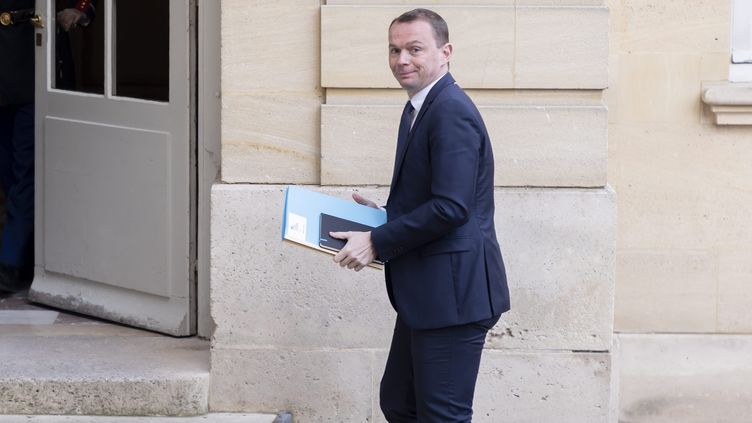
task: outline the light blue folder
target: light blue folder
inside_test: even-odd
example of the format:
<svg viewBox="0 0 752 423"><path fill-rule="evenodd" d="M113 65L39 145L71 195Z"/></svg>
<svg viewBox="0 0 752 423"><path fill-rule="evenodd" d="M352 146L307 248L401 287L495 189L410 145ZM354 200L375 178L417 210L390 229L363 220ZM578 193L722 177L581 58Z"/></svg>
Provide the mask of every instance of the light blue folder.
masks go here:
<svg viewBox="0 0 752 423"><path fill-rule="evenodd" d="M329 253L333 252L319 247L319 226L321 213L323 213L342 218L373 227L378 227L387 222L386 211L361 205L351 200L350 201L309 190L296 186L287 186L282 223L282 238L306 246Z"/></svg>

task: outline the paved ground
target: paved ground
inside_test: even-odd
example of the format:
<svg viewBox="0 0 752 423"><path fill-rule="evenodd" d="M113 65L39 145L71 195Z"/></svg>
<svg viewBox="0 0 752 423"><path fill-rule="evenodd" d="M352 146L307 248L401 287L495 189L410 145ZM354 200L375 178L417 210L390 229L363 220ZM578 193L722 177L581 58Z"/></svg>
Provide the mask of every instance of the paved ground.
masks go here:
<svg viewBox="0 0 752 423"><path fill-rule="evenodd" d="M11 295L0 293L0 409L0 423L286 423L291 420L272 414L239 414L213 413L190 417L130 417L130 415L161 415L206 413L208 407L209 353L208 341L197 338L174 338L28 302L25 293ZM124 415L128 417L111 417L106 415Z"/></svg>
<svg viewBox="0 0 752 423"><path fill-rule="evenodd" d="M255 414L237 414L213 413L208 415L195 417L119 417L97 416L0 416L0 423L275 423L276 416ZM279 422L286 423L281 418Z"/></svg>
<svg viewBox="0 0 752 423"><path fill-rule="evenodd" d="M735 334L616 334L617 345L615 356L620 376L620 410L619 423L752 423L752 336Z"/></svg>

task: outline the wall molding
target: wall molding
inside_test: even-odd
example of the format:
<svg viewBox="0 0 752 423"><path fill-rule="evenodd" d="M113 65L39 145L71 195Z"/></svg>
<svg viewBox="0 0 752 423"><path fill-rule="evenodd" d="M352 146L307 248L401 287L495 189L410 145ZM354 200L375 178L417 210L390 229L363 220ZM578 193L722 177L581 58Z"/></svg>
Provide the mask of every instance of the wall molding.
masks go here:
<svg viewBox="0 0 752 423"><path fill-rule="evenodd" d="M703 87L702 101L709 106L710 110L714 116L716 125L752 125L752 83L743 83L721 82Z"/></svg>

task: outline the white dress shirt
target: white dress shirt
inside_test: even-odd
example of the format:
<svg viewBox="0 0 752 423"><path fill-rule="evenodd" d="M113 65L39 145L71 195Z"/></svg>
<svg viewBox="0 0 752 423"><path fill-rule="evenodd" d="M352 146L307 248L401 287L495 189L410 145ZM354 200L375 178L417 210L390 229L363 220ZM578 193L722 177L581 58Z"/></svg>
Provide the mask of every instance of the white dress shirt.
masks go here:
<svg viewBox="0 0 752 423"><path fill-rule="evenodd" d="M438 77L438 78L415 94L409 99L411 103L414 108L410 129L412 129L413 124L414 124L422 106L428 94L432 88L447 72L445 72Z"/></svg>

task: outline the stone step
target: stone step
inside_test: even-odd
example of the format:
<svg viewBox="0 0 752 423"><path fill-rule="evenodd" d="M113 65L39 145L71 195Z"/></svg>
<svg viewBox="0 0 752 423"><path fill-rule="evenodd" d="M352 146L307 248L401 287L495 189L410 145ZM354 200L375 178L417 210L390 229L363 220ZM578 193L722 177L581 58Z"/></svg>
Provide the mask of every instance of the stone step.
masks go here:
<svg viewBox="0 0 752 423"><path fill-rule="evenodd" d="M67 328L64 336L57 330L54 336L46 331L36 332L29 325L27 330L12 330L12 324L0 332L0 414L9 415L197 416L208 414L209 370L209 342L195 338L173 338L125 328L115 334L90 335L91 331L84 330L77 332L73 325ZM69 421L65 420L47 420L44 416L22 421Z"/></svg>
<svg viewBox="0 0 752 423"><path fill-rule="evenodd" d="M292 423L292 420L287 419L285 415L280 416L268 414L250 414L212 413L203 416L185 417L133 417L129 416L123 417L99 416L0 416L0 423Z"/></svg>

